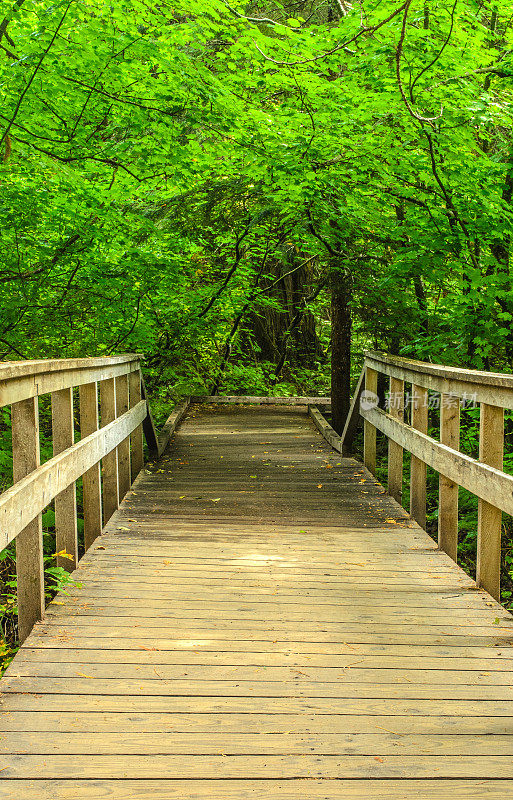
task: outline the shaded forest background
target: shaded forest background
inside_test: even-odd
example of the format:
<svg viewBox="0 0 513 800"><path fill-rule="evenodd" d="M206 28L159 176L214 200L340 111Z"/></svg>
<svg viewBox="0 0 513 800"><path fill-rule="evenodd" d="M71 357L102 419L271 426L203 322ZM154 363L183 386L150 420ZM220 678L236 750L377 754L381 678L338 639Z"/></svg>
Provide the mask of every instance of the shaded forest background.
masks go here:
<svg viewBox="0 0 513 800"><path fill-rule="evenodd" d="M366 348L438 362L511 373L513 364L513 292L510 258L513 223L513 7L507 1L448 0L316 0L285 3L165 2L8 0L0 13L0 79L4 98L0 110L1 197L0 214L0 360L101 355L132 351L144 353L147 381L158 415L183 394L327 394L333 377L338 387L335 424L339 425ZM462 549L472 570L476 520L473 499L462 497ZM0 469L3 487L11 482L9 412L1 410ZM476 417L466 414L462 448L475 455L477 444ZM506 520L504 600L509 601L510 529ZM432 475L430 524L436 526L436 483Z"/></svg>

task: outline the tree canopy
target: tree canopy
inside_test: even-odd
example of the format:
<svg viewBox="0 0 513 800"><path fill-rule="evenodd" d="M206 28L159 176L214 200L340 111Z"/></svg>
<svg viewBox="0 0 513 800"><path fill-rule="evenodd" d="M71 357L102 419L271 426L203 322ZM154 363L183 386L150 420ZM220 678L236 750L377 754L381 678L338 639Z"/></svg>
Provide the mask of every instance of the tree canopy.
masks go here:
<svg viewBox="0 0 513 800"><path fill-rule="evenodd" d="M346 352L352 343L353 358L368 345L432 360L511 371L513 355L513 297L509 259L512 224L513 146L511 131L513 13L509 2L383 0L246 3L212 0L151 4L137 0L126 2L17 0L5 3L0 28L1 80L4 98L0 112L2 158L0 351L3 358L91 355L132 350L144 352L157 385L172 385L174 393L220 390L266 391L269 387L327 389L332 321Z"/></svg>

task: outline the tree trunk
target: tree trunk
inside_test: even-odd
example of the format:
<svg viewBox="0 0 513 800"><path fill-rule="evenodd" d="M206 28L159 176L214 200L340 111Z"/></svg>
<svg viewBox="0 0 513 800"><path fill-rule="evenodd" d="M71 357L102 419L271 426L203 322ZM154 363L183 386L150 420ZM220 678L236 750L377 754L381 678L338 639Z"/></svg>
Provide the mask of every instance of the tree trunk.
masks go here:
<svg viewBox="0 0 513 800"><path fill-rule="evenodd" d="M351 330L351 316L350 301L351 289L349 277L336 272L332 279L331 314L331 391L332 427L341 435L350 407Z"/></svg>

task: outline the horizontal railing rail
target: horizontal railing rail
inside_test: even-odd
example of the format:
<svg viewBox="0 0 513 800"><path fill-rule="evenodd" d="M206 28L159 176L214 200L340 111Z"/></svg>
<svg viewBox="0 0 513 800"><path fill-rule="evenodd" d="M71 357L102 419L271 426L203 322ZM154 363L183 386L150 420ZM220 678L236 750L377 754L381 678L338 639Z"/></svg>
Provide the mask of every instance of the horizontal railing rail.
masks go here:
<svg viewBox="0 0 513 800"><path fill-rule="evenodd" d="M225 395L199 395L190 397L191 402L196 403L229 404L282 405L318 405L325 406L331 404L331 398L324 396L320 397L300 396L257 396L239 395L235 396Z"/></svg>
<svg viewBox="0 0 513 800"><path fill-rule="evenodd" d="M129 354L113 357L12 362L0 364L0 406L11 405L13 474L14 484L0 495L0 550L16 540L16 559L19 639L23 642L35 623L44 616L45 600L42 512L54 501L57 564L70 572L77 567L79 555L76 492L76 481L82 477L83 498L84 546L87 550L116 511L144 464L144 433L151 455L160 454L187 408L188 400L184 401L168 420L160 436L156 432L146 398L141 368L142 355ZM53 457L40 464L39 396L51 396ZM81 439L75 443L75 413L74 390L77 386Z"/></svg>
<svg viewBox="0 0 513 800"><path fill-rule="evenodd" d="M110 379L114 379L140 370L140 356L134 355L89 359L62 359L25 362L14 362L0 365L0 406L9 405L13 403L62 390Z"/></svg>
<svg viewBox="0 0 513 800"><path fill-rule="evenodd" d="M513 476L503 472L504 429L504 409L513 409L513 375L492 373L431 364L368 351L365 355L364 366L341 440L341 446L348 448L351 444L358 418L364 419L364 464L372 473L376 473L376 433L381 431L388 439L388 491L398 502L402 503L404 450L411 454L410 481L410 514L422 527L426 528L427 465L439 473L438 543L440 548L456 561L458 548L458 491L461 486L478 497L477 566L476 582L496 599L500 598L501 543L502 511L513 515ZM480 406L479 459L474 459L460 451L460 409L467 405ZM440 408L440 442L428 435L428 412L430 404ZM389 378L388 411L378 406L378 377L380 373ZM433 405L428 392L439 394L438 402ZM409 424L405 420L406 400L409 406ZM405 387L408 383L412 389L405 395Z"/></svg>
<svg viewBox="0 0 513 800"><path fill-rule="evenodd" d="M88 470L103 459L126 440L141 424L146 415L146 401L141 401L132 409L97 431L91 434L52 458L16 483L0 497L0 549L4 548L21 533L24 529L38 514L43 512L50 502L81 477Z"/></svg>

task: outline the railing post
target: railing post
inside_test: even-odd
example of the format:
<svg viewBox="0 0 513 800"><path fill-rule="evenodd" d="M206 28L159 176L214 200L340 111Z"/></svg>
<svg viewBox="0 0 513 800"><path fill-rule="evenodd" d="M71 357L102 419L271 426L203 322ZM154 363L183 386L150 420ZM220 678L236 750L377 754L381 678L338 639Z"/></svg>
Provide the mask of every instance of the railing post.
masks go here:
<svg viewBox="0 0 513 800"><path fill-rule="evenodd" d="M130 445L129 436L119 444L117 449L118 457L118 491L119 501L121 501L129 490L131 485L130 472ZM129 410L129 390L128 375L126 374L116 378L116 417L121 416Z"/></svg>
<svg viewBox="0 0 513 800"><path fill-rule="evenodd" d="M96 538L101 534L102 528L101 468L99 462L84 473L83 478L84 543L86 552ZM85 438L98 430L99 425L98 414L98 397L97 382L80 385L80 422L81 438Z"/></svg>
<svg viewBox="0 0 513 800"><path fill-rule="evenodd" d="M478 499L478 530L476 583L496 599L500 601L501 536L502 511L484 500ZM479 461L501 470L503 466L504 426L504 409L481 402L480 411L480 426Z"/></svg>
<svg viewBox="0 0 513 800"><path fill-rule="evenodd" d="M35 622L43 618L45 606L44 597L44 571L42 525L41 513L16 537L16 562L19 641L23 642L29 634ZM14 482L20 480L39 466L40 460L38 397L20 401L12 404L12 433Z"/></svg>
<svg viewBox="0 0 513 800"><path fill-rule="evenodd" d="M78 566L78 552L76 490L74 482L57 496L54 501L55 514L56 552L58 553L64 550L69 557L57 555L57 565L71 572ZM52 407L52 426L53 454L56 455L74 444L73 388L65 388L52 393L51 397Z"/></svg>
<svg viewBox="0 0 513 800"><path fill-rule="evenodd" d="M423 461L412 455L411 460L410 487L410 514L422 528L426 529L426 487L427 467ZM425 434L428 429L428 390L413 383L411 398L411 426Z"/></svg>
<svg viewBox="0 0 513 800"><path fill-rule="evenodd" d="M107 523L119 506L118 485L118 470L117 449L115 449L102 459L103 488L103 502L104 524ZM100 381L100 400L101 422L102 427L113 421L116 417L116 387L114 378L110 378Z"/></svg>
<svg viewBox="0 0 513 800"><path fill-rule="evenodd" d="M403 448L391 439L388 439L388 489L389 493L398 503L402 503L403 479ZM390 377L389 410L390 415L399 420L404 420L404 381L396 378Z"/></svg>
<svg viewBox="0 0 513 800"><path fill-rule="evenodd" d="M439 506L438 529L438 540L439 548L445 552L457 563L458 549L458 499L459 485L440 473L439 478ZM460 442L460 401L457 397L441 393L440 402L440 441L455 450L459 450Z"/></svg>
<svg viewBox="0 0 513 800"><path fill-rule="evenodd" d="M374 475L376 471L376 429L371 423L364 419L364 463L368 470ZM367 366L365 368L365 392L371 393L377 396L378 372Z"/></svg>
<svg viewBox="0 0 513 800"><path fill-rule="evenodd" d="M131 481L133 482L143 467L144 463L143 448L143 426L139 425L133 432L130 437L131 453ZM141 372L140 367L129 374L129 397L130 409L135 406L142 400L141 381Z"/></svg>

